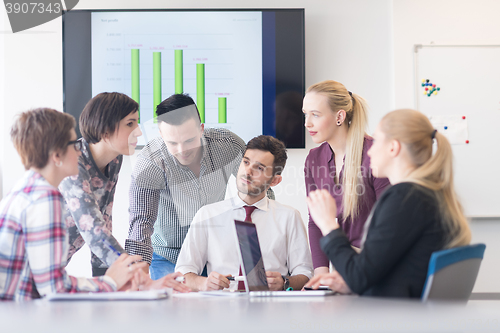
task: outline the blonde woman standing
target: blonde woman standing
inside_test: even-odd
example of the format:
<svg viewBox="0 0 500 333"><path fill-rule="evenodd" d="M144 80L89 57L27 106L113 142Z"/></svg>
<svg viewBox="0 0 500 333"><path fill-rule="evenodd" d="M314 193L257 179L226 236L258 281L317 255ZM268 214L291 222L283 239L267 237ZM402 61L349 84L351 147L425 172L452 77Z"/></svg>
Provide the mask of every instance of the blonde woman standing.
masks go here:
<svg viewBox="0 0 500 333"><path fill-rule="evenodd" d="M415 110L397 110L386 115L379 124L374 135L375 142L368 153L371 158L371 167L375 176L388 177L392 185L377 202L367 223L367 232L359 254L352 249L347 239L339 230L339 225L335 222L336 206L335 202L328 192L323 190L311 192L307 200L310 211L324 236L321 240L321 247L336 268L335 272L316 276L306 285L315 287L325 284L342 293L353 292L362 295L397 297L421 297L426 277L428 265L432 252L448 248L466 245L471 241L470 229L454 190L452 164L452 151L448 140L434 129L426 116ZM438 147L434 155L432 146L435 138Z"/></svg>
<svg viewBox="0 0 500 333"><path fill-rule="evenodd" d="M374 204L390 182L385 178L375 178L369 169L370 159L367 153L373 143L373 139L366 134L367 118L367 106L365 100L359 96L350 92L339 82L328 80L313 85L308 88L303 103L303 112L305 116L305 126L315 143L322 143L319 147L312 149L306 159L305 166L305 179L307 196L311 192L318 189L325 189L331 194L339 208L337 212L338 223L346 235L351 245L358 250L360 246L364 224ZM323 236L311 215L309 221L309 238L315 274L328 273L329 260L320 247L319 240Z"/></svg>

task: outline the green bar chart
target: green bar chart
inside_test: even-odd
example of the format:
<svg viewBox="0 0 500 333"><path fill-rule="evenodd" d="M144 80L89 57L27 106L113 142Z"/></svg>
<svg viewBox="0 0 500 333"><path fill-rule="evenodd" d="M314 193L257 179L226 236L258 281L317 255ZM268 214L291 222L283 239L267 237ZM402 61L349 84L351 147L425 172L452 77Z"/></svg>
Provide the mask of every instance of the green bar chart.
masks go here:
<svg viewBox="0 0 500 333"><path fill-rule="evenodd" d="M135 101L140 105L140 66L139 49L131 49L131 98ZM140 106L139 108L139 123L140 121Z"/></svg>
<svg viewBox="0 0 500 333"><path fill-rule="evenodd" d="M161 58L161 52L153 52L153 115L154 123L157 123L157 114L156 109L158 104L162 103L162 72L161 67L162 69Z"/></svg>
<svg viewBox="0 0 500 333"><path fill-rule="evenodd" d="M93 96L104 91L115 91L128 95L139 104L141 130L143 134L139 139L138 145L142 145L159 136L158 126L157 107L165 98L177 93L188 94L197 105L201 120L206 128L223 128L236 133L246 141L262 132L263 116L263 75L262 12L243 12L146 12L135 13L132 20L129 12L97 12L92 14L91 75Z"/></svg>
<svg viewBox="0 0 500 333"><path fill-rule="evenodd" d="M218 124L227 123L227 98L225 97L219 97L218 100Z"/></svg>
<svg viewBox="0 0 500 333"><path fill-rule="evenodd" d="M196 76L197 98L197 102L196 100L198 110L200 115L201 122L205 124L205 64L196 64Z"/></svg>
<svg viewBox="0 0 500 333"><path fill-rule="evenodd" d="M163 67L162 62L166 52L153 51L149 56L152 54L152 81L141 83L152 86L153 123L157 124L157 115L156 108L163 101L162 83L165 78L162 74ZM188 69L191 68L195 69L196 99L196 103L200 116L201 122L206 123L206 63L195 63L186 65ZM174 49L173 54L174 63L173 68L169 67L166 71L173 71L174 90L164 94L169 97L173 92L174 94L184 93L184 55L183 50ZM131 49L131 86L132 98L140 104L141 82L140 49ZM217 100L217 114L213 114L219 124L227 124L227 97L220 97L214 96ZM228 95L228 93L212 93L212 95ZM142 66L143 71L145 66ZM215 105L211 107L214 109Z"/></svg>
<svg viewBox="0 0 500 333"><path fill-rule="evenodd" d="M183 51L182 49L180 50L175 50L175 93L177 94L181 94L184 92L183 85Z"/></svg>

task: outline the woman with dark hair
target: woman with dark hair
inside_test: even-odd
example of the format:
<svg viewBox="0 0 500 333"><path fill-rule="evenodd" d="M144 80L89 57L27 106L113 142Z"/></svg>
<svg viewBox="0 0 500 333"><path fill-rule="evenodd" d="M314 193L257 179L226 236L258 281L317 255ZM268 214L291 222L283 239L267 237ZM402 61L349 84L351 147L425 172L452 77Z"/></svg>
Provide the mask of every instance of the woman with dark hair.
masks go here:
<svg viewBox="0 0 500 333"><path fill-rule="evenodd" d="M112 213L115 189L123 159L123 155L133 155L137 142L137 138L142 135L138 123L138 104L127 95L115 92L98 94L88 102L80 116L80 130L83 136L79 141L82 146L82 154L79 159L78 175L68 177L61 182L60 189L67 203L68 211L67 224L69 225L70 243L69 258L86 243L91 248L92 276L102 276L118 256L115 252L127 253L112 235ZM171 274L157 284L164 283L163 287L172 287L179 291L190 291L187 287L175 281L175 277L181 274Z"/></svg>
<svg viewBox="0 0 500 333"><path fill-rule="evenodd" d="M80 117L80 130L83 136L78 140L82 146L82 153L79 158L78 169L78 174L67 178L62 181L59 188L66 201L68 210L67 223L69 227L70 246L68 259L86 243L91 249L92 276L98 276L104 275L107 269L116 259L116 254L112 248L121 253L125 253L122 247L112 235L112 210L116 185L123 159L123 155L133 155L137 142L137 138L142 134L138 126L138 104L126 95L119 93L102 93L97 95L89 101L83 110Z"/></svg>
<svg viewBox="0 0 500 333"><path fill-rule="evenodd" d="M65 270L67 260L68 242L65 222L63 217L64 203L62 194L56 189L64 177L78 174L78 159L81 153L81 141L76 141L75 122L73 116L51 109L37 109L22 113L11 128L11 138L27 171L24 176L0 204L0 291L0 300L25 300L42 297L48 293L77 292L107 292L129 287L128 283L136 273L145 267L145 263L132 264L142 258L138 256L130 256L123 254L111 265L104 276L91 279L69 277Z"/></svg>

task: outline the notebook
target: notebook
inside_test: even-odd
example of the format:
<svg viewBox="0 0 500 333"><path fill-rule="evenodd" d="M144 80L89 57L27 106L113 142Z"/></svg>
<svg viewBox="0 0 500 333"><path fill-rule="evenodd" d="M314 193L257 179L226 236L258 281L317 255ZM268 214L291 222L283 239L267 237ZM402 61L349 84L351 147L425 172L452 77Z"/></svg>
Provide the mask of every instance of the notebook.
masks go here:
<svg viewBox="0 0 500 333"><path fill-rule="evenodd" d="M86 293L54 293L48 294L45 298L49 301L79 301L83 300L90 301L123 301L146 300L155 300L164 299L168 298L171 291L165 289L161 290L138 291L126 292L102 292L92 293L94 292Z"/></svg>
<svg viewBox="0 0 500 333"><path fill-rule="evenodd" d="M245 278L245 289L249 296L254 297L270 296L275 297L306 296L325 296L337 294L335 291L329 290L290 291L270 291L267 282L266 274L264 266L257 232L255 224L235 220L236 239L238 244L237 249L239 253L240 261L242 268L242 272Z"/></svg>

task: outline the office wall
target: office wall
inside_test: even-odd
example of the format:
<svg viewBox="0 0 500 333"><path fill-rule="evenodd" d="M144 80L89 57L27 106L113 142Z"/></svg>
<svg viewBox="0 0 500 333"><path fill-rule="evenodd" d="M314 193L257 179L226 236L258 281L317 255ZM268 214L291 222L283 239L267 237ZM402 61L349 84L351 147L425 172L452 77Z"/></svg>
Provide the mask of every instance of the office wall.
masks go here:
<svg viewBox="0 0 500 333"><path fill-rule="evenodd" d="M500 45L500 21L497 16L500 11L500 2L495 0L479 0L475 1L457 0L395 0L393 5L394 62L395 81L395 108L414 107L413 44L456 44L460 45L475 44L493 44ZM485 255L474 290L476 292L500 292L500 267L498 258L500 254L500 218L494 219L482 219L472 220L470 224L473 236L472 242L477 243L481 242L487 245ZM470 175L470 181L474 182L474 175ZM498 188L500 184L492 184L492 186ZM461 74L457 71L457 81ZM492 140L497 139L492 135Z"/></svg>

